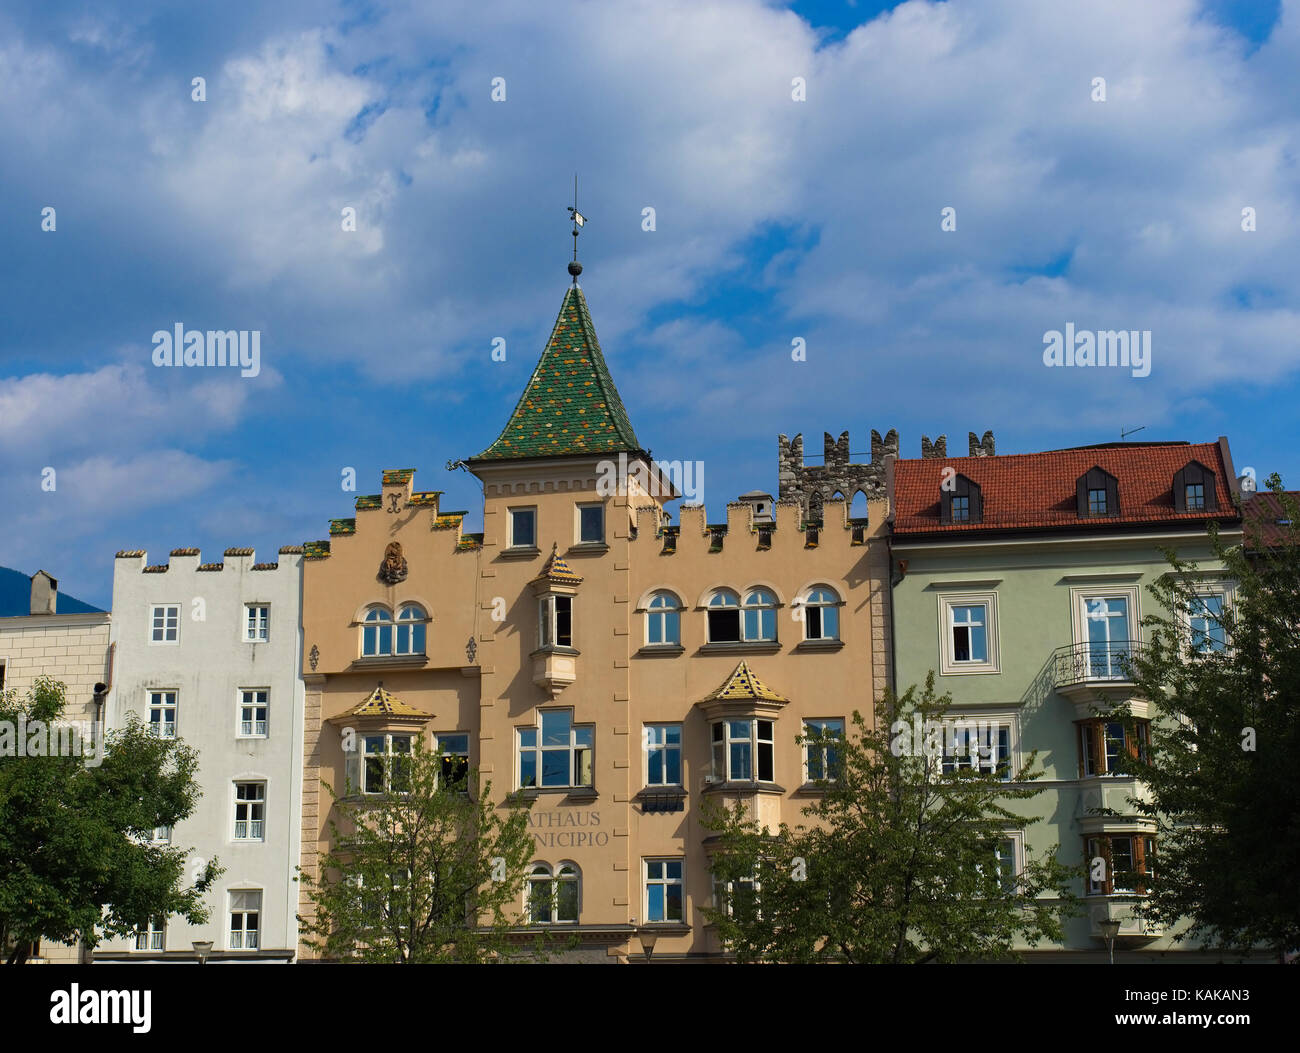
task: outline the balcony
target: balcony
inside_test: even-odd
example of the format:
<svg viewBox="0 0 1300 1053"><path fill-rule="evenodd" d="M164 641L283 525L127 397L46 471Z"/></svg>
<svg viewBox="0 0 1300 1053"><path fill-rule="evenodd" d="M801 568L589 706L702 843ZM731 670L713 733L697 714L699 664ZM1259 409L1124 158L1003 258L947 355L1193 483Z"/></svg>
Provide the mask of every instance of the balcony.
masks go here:
<svg viewBox="0 0 1300 1053"><path fill-rule="evenodd" d="M1090 936L1097 940L1103 938L1100 922L1114 920L1121 924L1116 938L1121 941L1118 946L1137 946L1163 935L1164 929L1140 915L1139 907L1144 897L1136 895L1117 894L1103 897L1089 895L1086 899Z"/></svg>
<svg viewBox="0 0 1300 1053"><path fill-rule="evenodd" d="M1116 640L1105 643L1084 642L1058 648L1052 654L1050 662L1053 688L1062 695L1077 703L1092 701L1100 694L1114 700L1120 696L1131 695L1134 685L1130 662L1141 655L1144 645L1140 640Z"/></svg>

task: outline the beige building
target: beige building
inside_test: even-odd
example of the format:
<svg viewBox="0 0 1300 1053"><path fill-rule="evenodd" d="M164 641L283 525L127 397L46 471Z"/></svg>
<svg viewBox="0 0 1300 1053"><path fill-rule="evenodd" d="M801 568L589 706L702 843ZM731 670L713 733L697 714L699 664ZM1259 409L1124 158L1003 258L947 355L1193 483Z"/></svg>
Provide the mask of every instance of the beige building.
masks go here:
<svg viewBox="0 0 1300 1053"><path fill-rule="evenodd" d="M80 604L77 612L59 612L58 581L43 570L31 577L29 612L0 617L0 690L11 691L23 698L39 677L46 676L63 683L67 693L62 721L72 724L95 721L101 714L102 702L112 678L109 613ZM74 962L80 960L80 947L42 941L31 961Z"/></svg>
<svg viewBox="0 0 1300 1053"><path fill-rule="evenodd" d="M867 714L888 677L887 592L883 457L875 483L863 483L869 515L850 520L847 493L779 503L757 491L727 505L725 518L709 524L702 506L685 506L674 526L664 510L699 466L653 463L638 440L602 356L583 294L575 280L528 386L497 440L465 464L484 484L483 534L462 533L463 512L441 510L439 493L415 490L412 469L386 471L380 493L356 498L356 517L331 521L330 539L305 546L303 610L306 691L303 868L314 876L326 843L331 798L319 784L353 785L361 796L382 788L383 764L361 765L343 752L343 728L355 728L369 758L403 752L418 734L479 770L495 801L518 789L527 794L537 852L518 906L526 924L577 931L580 960L637 960L652 933L655 959L715 957L722 950L700 911L714 896L700 806L705 799L745 801L765 823L799 822L827 758L797 745L806 723L844 729L855 709Z"/></svg>

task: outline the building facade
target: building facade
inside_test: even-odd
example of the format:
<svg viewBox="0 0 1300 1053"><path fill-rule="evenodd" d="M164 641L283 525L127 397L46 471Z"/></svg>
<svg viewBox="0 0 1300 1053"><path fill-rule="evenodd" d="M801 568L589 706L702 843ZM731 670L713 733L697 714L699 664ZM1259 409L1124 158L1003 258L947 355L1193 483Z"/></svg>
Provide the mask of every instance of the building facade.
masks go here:
<svg viewBox="0 0 1300 1053"><path fill-rule="evenodd" d="M1141 879L1125 881L1116 874L1154 872L1158 855L1154 826L1130 804L1143 788L1115 770L1123 752L1138 753L1161 728L1152 726L1149 704L1136 695L1125 662L1143 646L1142 618L1153 611L1148 585L1171 569L1159 547L1168 546L1199 565L1200 609L1178 612L1197 647L1222 649L1225 640L1212 615L1231 602L1232 588L1211 548L1206 529L1215 521L1228 545L1241 536L1236 480L1228 443L1125 443L1023 455L994 456L990 435L977 453L973 434L971 456L957 459L927 443L922 458L897 461L891 479L894 640L900 691L936 672L937 692L953 695L952 717L971 721L984 753L945 756L945 765L976 764L1015 772L1035 750L1045 792L1010 806L1035 821L1007 832L1004 864L1021 868L1027 855L1053 850L1067 866L1105 860L1080 885L1085 914L1069 923L1063 944L1026 951L1027 957L1091 961L1107 954L1099 923L1110 918L1120 921L1115 958L1135 961L1198 957L1195 944L1174 944L1173 933L1142 926L1131 913L1142 893ZM1114 703L1127 703L1138 721L1135 734L1097 717Z"/></svg>
<svg viewBox="0 0 1300 1053"><path fill-rule="evenodd" d="M64 684L65 693L64 723L87 727L97 721L112 675L113 660L110 644L110 614L79 602L69 605L75 609L61 613L57 579L40 570L30 580L30 599L27 612L13 611L0 616L0 691L11 691L24 698L39 677L49 677ZM82 959L81 948L42 940L29 962L72 963Z"/></svg>
<svg viewBox="0 0 1300 1053"><path fill-rule="evenodd" d="M655 959L709 959L722 951L699 909L714 900L701 803L742 801L764 824L799 823L825 759L806 756L796 741L807 725L844 729L854 709L867 714L888 676L888 564L883 486L870 490L867 519L850 520L846 497L822 499L814 516L803 503L750 492L711 524L701 506L685 506L673 525L663 505L678 496L683 467L652 462L635 433L603 357L582 291L574 282L527 388L498 438L464 465L484 484L483 534L462 533L463 512L440 509L440 493L414 489L412 469L386 471L378 493L355 498L355 516L331 522L329 539L305 545L303 671L307 686L302 866L317 875L333 799L322 783L364 794L382 788L382 763L362 767L343 750L347 728L359 735L367 757L405 752L416 734L479 772L496 803L518 791L530 800L529 822L537 848L518 902L525 927L561 928L580 937L572 959L613 962L642 957L645 938L653 937Z"/></svg>
<svg viewBox="0 0 1300 1053"><path fill-rule="evenodd" d="M253 549L227 549L221 562L203 563L198 549L173 549L166 564L148 565L144 551L118 552L114 567L112 643L117 671L107 705L109 729L120 727L132 713L162 738L179 738L199 752L198 784L203 792L192 815L174 828L155 830L155 839L188 847L195 872L215 857L225 870L208 896L209 923L193 927L177 917L151 919L148 928L132 938L104 941L94 953L94 960L192 959L194 941L212 942L211 961L291 961L296 954L298 886L294 879L300 841L304 687L301 677L301 547L285 547L275 562L257 563Z"/></svg>

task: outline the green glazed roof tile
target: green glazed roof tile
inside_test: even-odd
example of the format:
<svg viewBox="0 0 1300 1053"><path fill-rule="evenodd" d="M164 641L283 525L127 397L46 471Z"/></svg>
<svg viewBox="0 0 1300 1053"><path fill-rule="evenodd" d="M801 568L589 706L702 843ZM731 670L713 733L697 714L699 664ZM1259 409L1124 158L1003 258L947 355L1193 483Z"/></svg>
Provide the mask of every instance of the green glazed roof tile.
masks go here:
<svg viewBox="0 0 1300 1053"><path fill-rule="evenodd" d="M640 446L600 348L583 293L575 284L567 290L555 326L535 369L506 426L495 442L473 460L488 461L640 450Z"/></svg>

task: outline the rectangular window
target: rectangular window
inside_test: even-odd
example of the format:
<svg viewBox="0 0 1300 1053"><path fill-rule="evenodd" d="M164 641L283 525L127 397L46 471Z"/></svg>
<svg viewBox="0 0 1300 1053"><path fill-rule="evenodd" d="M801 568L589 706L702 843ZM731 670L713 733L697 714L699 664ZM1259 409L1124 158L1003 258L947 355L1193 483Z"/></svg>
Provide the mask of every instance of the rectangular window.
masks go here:
<svg viewBox="0 0 1300 1053"><path fill-rule="evenodd" d="M266 791L265 784L260 782L240 782L235 784L236 790L234 841L264 841Z"/></svg>
<svg viewBox="0 0 1300 1053"><path fill-rule="evenodd" d="M412 751L412 736L404 734L365 735L363 742L364 758L362 793L381 794L387 792L398 794L409 792L409 758Z"/></svg>
<svg viewBox="0 0 1300 1053"><path fill-rule="evenodd" d="M1090 515L1102 515L1107 513L1107 493L1105 488L1088 489L1088 506Z"/></svg>
<svg viewBox="0 0 1300 1053"><path fill-rule="evenodd" d="M964 592L938 596L941 662L940 672L945 675L960 675L972 673L999 673L999 660L997 638L997 597L995 592Z"/></svg>
<svg viewBox="0 0 1300 1053"><path fill-rule="evenodd" d="M680 922L684 921L683 864L682 859L654 859L645 861L646 922Z"/></svg>
<svg viewBox="0 0 1300 1053"><path fill-rule="evenodd" d="M573 597L562 595L547 595L540 598L539 609L539 646L544 647L553 646L572 647L572 625Z"/></svg>
<svg viewBox="0 0 1300 1053"><path fill-rule="evenodd" d="M1087 889L1089 895L1132 894L1145 894L1155 873L1156 839L1152 836L1137 834L1105 835L1086 839L1085 846L1087 856L1085 863L1088 869Z"/></svg>
<svg viewBox="0 0 1300 1053"><path fill-rule="evenodd" d="M1122 759L1126 756L1146 762L1150 729L1148 721L1138 721L1132 729L1127 729L1122 722L1094 720L1080 723L1081 770L1085 777L1124 774Z"/></svg>
<svg viewBox="0 0 1300 1053"><path fill-rule="evenodd" d="M729 781L774 781L774 764L773 721L758 719L720 721L712 726L713 772L714 778Z"/></svg>
<svg viewBox="0 0 1300 1053"><path fill-rule="evenodd" d="M955 495L951 497L951 521L955 523L969 521L970 515L969 496Z"/></svg>
<svg viewBox="0 0 1300 1053"><path fill-rule="evenodd" d="M151 612L151 643L178 643L179 623L179 605L154 605Z"/></svg>
<svg viewBox="0 0 1300 1053"><path fill-rule="evenodd" d="M968 769L999 775L1004 782L1011 779L1011 728L1009 724L1001 724L990 721L958 720L946 725L943 730L944 739L942 768L945 773L961 769Z"/></svg>
<svg viewBox="0 0 1300 1053"><path fill-rule="evenodd" d="M1129 601L1127 595L1090 597L1084 600L1090 678L1095 679L1123 679L1128 675L1126 668L1132 645L1130 639Z"/></svg>
<svg viewBox="0 0 1300 1053"><path fill-rule="evenodd" d="M440 754L440 781L443 786L460 790L466 790L469 771L469 735L461 733L437 734L436 739Z"/></svg>
<svg viewBox="0 0 1300 1053"><path fill-rule="evenodd" d="M239 737L256 737L263 738L268 736L269 693L268 689L243 689L241 693L239 731Z"/></svg>
<svg viewBox="0 0 1300 1053"><path fill-rule="evenodd" d="M1188 512L1205 510L1205 489L1203 483L1190 483L1185 485L1185 507Z"/></svg>
<svg viewBox="0 0 1300 1053"><path fill-rule="evenodd" d="M1189 600L1187 615L1190 632L1190 644L1193 651L1200 653L1223 652L1226 644L1226 636L1223 623L1224 597L1221 593L1207 594L1194 597Z"/></svg>
<svg viewBox="0 0 1300 1053"><path fill-rule="evenodd" d="M262 900L262 890L235 890L230 893L230 913L229 950L257 950L260 946L260 912Z"/></svg>
<svg viewBox="0 0 1300 1053"><path fill-rule="evenodd" d="M153 828L152 841L157 844L171 844L173 828L169 825L164 825Z"/></svg>
<svg viewBox="0 0 1300 1053"><path fill-rule="evenodd" d="M583 505L578 508L579 516L579 543L601 543L605 542L604 521L604 505Z"/></svg>
<svg viewBox="0 0 1300 1053"><path fill-rule="evenodd" d="M156 737L163 739L174 739L176 735L178 706L177 699L177 692L173 690L150 691L150 727Z"/></svg>
<svg viewBox="0 0 1300 1053"><path fill-rule="evenodd" d="M266 642L269 637L269 605L262 604L252 605L246 605L245 641L254 642Z"/></svg>
<svg viewBox="0 0 1300 1053"><path fill-rule="evenodd" d="M1014 890L1017 877L1015 840L1011 838L1004 838L999 841L996 848L996 859L997 873L1002 889L1007 892Z"/></svg>
<svg viewBox="0 0 1300 1053"><path fill-rule="evenodd" d="M833 781L838 777L839 759L839 748L832 740L844 738L844 721L840 719L811 719L804 722L805 737L812 740L804 743L804 753L806 782L814 782L822 780Z"/></svg>
<svg viewBox="0 0 1300 1053"><path fill-rule="evenodd" d="M135 937L135 951L165 951L165 921L163 915L155 915L150 917L145 928L137 931Z"/></svg>
<svg viewBox="0 0 1300 1053"><path fill-rule="evenodd" d="M509 546L516 548L531 548L537 546L536 527L536 508L510 508L509 515L510 531Z"/></svg>
<svg viewBox="0 0 1300 1053"><path fill-rule="evenodd" d="M681 763L682 731L680 724L665 725L645 725L646 758L646 785L651 786L673 786L682 785Z"/></svg>
<svg viewBox="0 0 1300 1053"><path fill-rule="evenodd" d="M982 663L987 662L987 609L984 604L951 606L952 655L955 663L967 662Z"/></svg>
<svg viewBox="0 0 1300 1053"><path fill-rule="evenodd" d="M540 713L540 728L518 728L520 787L584 787L593 785L593 761L594 725L573 725L571 710L553 710Z"/></svg>

